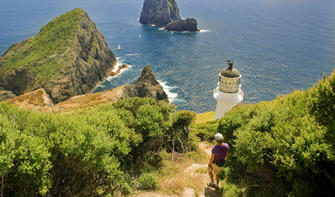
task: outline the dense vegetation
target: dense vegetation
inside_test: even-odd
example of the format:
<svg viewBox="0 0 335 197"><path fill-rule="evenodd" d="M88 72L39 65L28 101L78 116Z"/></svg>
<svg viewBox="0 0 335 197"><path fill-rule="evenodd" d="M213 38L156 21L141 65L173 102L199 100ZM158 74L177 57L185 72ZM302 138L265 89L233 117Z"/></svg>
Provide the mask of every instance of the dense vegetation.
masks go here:
<svg viewBox="0 0 335 197"><path fill-rule="evenodd" d="M156 183L155 171L160 165L160 150L166 146L164 139L170 138L169 133L179 133L170 131L178 122L178 128L189 129L190 120L184 124L177 120L180 115L187 112L178 112L177 116L173 113L176 108L164 102L157 102L153 99L145 98L133 98L122 100L112 105L105 105L90 109L86 109L64 114L54 114L31 112L25 111L4 103L0 103L0 160L1 194L5 196L100 196L117 192L128 193L136 186L145 189L152 189Z"/></svg>
<svg viewBox="0 0 335 197"><path fill-rule="evenodd" d="M318 84L306 91L297 91L269 102L264 102L253 105L244 105L237 107L227 114L223 119L200 125L195 128L195 133L203 139L212 140L211 137L217 132L222 132L232 148L229 160L226 165L224 176L226 181L225 188L225 196L255 196L259 197L276 196L332 196L335 192L335 72L328 79L324 77Z"/></svg>
<svg viewBox="0 0 335 197"><path fill-rule="evenodd" d="M84 16L85 12L80 9L75 9L69 12L68 12L63 15L56 18L43 27L39 33L35 36L26 40L21 43L15 44L8 49L0 60L3 62L0 68L0 74L7 74L24 68L31 71L35 75L37 75L36 81L44 82L51 79L57 75L64 64L64 61L68 61L65 57L67 47L72 47L74 38L75 35L80 26L80 18ZM15 54L7 54L10 50L15 52Z"/></svg>

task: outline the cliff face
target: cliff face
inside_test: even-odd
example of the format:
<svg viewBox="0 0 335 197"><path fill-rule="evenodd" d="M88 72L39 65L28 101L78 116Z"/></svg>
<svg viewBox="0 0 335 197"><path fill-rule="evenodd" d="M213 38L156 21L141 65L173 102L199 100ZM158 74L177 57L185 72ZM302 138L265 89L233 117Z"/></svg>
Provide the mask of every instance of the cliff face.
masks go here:
<svg viewBox="0 0 335 197"><path fill-rule="evenodd" d="M145 0L143 6L140 19L140 23L145 24L150 24L162 27L175 20L181 19L180 18L179 9L177 4L175 0Z"/></svg>
<svg viewBox="0 0 335 197"><path fill-rule="evenodd" d="M105 79L112 70L116 63L116 59L108 47L103 35L97 30L95 25L84 11L80 9L75 9L65 14L56 18L42 28L38 34L17 44L12 45L3 55L0 59L0 85L3 89L11 91L18 95L41 88L43 88L55 103L65 100L73 96L86 93L92 90L97 84Z"/></svg>

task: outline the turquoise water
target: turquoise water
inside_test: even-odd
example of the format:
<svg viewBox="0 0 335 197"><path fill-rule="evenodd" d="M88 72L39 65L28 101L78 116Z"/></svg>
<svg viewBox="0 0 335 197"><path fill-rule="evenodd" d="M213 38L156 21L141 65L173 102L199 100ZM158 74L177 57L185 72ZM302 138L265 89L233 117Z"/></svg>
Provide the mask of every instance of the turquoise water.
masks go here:
<svg viewBox="0 0 335 197"><path fill-rule="evenodd" d="M122 84L135 82L144 66L150 64L157 79L165 83L174 98L172 102L178 105L179 109L186 109L201 112L215 110L215 103L212 94L218 80L218 74L225 66L225 60L232 59L242 75L242 87L245 93L244 103L253 103L261 101L274 99L277 95L288 93L296 89L305 89L317 82L321 78L323 73L330 74L335 67L335 0L329 0L193 0L181 0L177 1L181 10L182 18L191 16L197 18L201 30L209 30L198 33L172 33L160 30L156 28L140 25L138 21L143 1L139 0L59 0L55 1L47 0L0 0L0 53L2 54L12 43L20 41L39 32L40 28L55 17L65 12L77 7L83 8L89 15L103 34L114 54L118 57L120 61L132 66L120 75L105 82L96 91L112 88ZM123 50L116 50L118 43Z"/></svg>

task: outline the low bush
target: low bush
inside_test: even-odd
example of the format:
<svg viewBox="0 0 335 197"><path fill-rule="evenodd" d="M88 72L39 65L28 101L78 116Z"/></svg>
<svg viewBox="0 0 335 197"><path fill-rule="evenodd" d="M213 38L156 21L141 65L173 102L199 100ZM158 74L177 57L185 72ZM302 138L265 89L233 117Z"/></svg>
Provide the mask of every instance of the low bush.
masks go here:
<svg viewBox="0 0 335 197"><path fill-rule="evenodd" d="M139 184L140 188L139 186L140 189L148 190L152 190L156 188L158 181L157 175L153 173L143 173L138 179Z"/></svg>
<svg viewBox="0 0 335 197"><path fill-rule="evenodd" d="M131 192L132 182L129 174L136 176L136 172L140 172L147 167L157 168L160 160L159 153L163 145L162 140L165 132L171 127L170 114L175 109L166 103L159 103L152 99L133 98L120 101L113 105L100 106L92 109L81 109L67 114L50 114L25 111L4 103L0 103L0 187L0 196L91 196L111 194L116 191L121 191L125 194ZM153 176L146 175L140 179L148 183L145 187L150 188L155 185L152 181Z"/></svg>

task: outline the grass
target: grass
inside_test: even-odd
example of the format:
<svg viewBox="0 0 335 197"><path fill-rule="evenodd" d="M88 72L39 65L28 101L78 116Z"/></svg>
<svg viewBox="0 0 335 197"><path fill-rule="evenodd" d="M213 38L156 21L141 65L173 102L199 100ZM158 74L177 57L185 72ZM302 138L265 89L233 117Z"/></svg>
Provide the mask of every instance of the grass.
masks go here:
<svg viewBox="0 0 335 197"><path fill-rule="evenodd" d="M195 124L201 124L209 121L213 121L214 120L215 112L207 112L203 113L197 114Z"/></svg>
<svg viewBox="0 0 335 197"><path fill-rule="evenodd" d="M203 180L204 176L207 176L207 170L202 169L200 170L195 170L194 174L190 174L186 169L193 164L206 164L208 161L208 157L203 151L197 150L196 151L183 154L173 154L165 152L162 152L161 155L163 159L163 166L160 171L158 175L159 179L159 190L163 193L171 195L175 194L180 195L186 187L194 189L197 194L203 193L203 182L198 180Z"/></svg>
<svg viewBox="0 0 335 197"><path fill-rule="evenodd" d="M39 105L43 103L44 99L43 98L43 91L44 90L41 89L37 90L33 92L19 96L15 98L11 99L11 100L15 102L16 99L18 102L22 102L26 101L27 103L35 105Z"/></svg>
<svg viewBox="0 0 335 197"><path fill-rule="evenodd" d="M10 50L7 51L0 60L4 63L0 68L0 75L8 75L16 70L20 70L24 68L29 70L32 74L36 76L35 82L45 82L57 76L58 72L65 66L65 62L71 57L64 57L68 48L72 47L76 33L80 26L79 20L86 13L80 9L75 9L56 18L43 27L39 33L31 38L24 41L19 44L13 45Z"/></svg>

